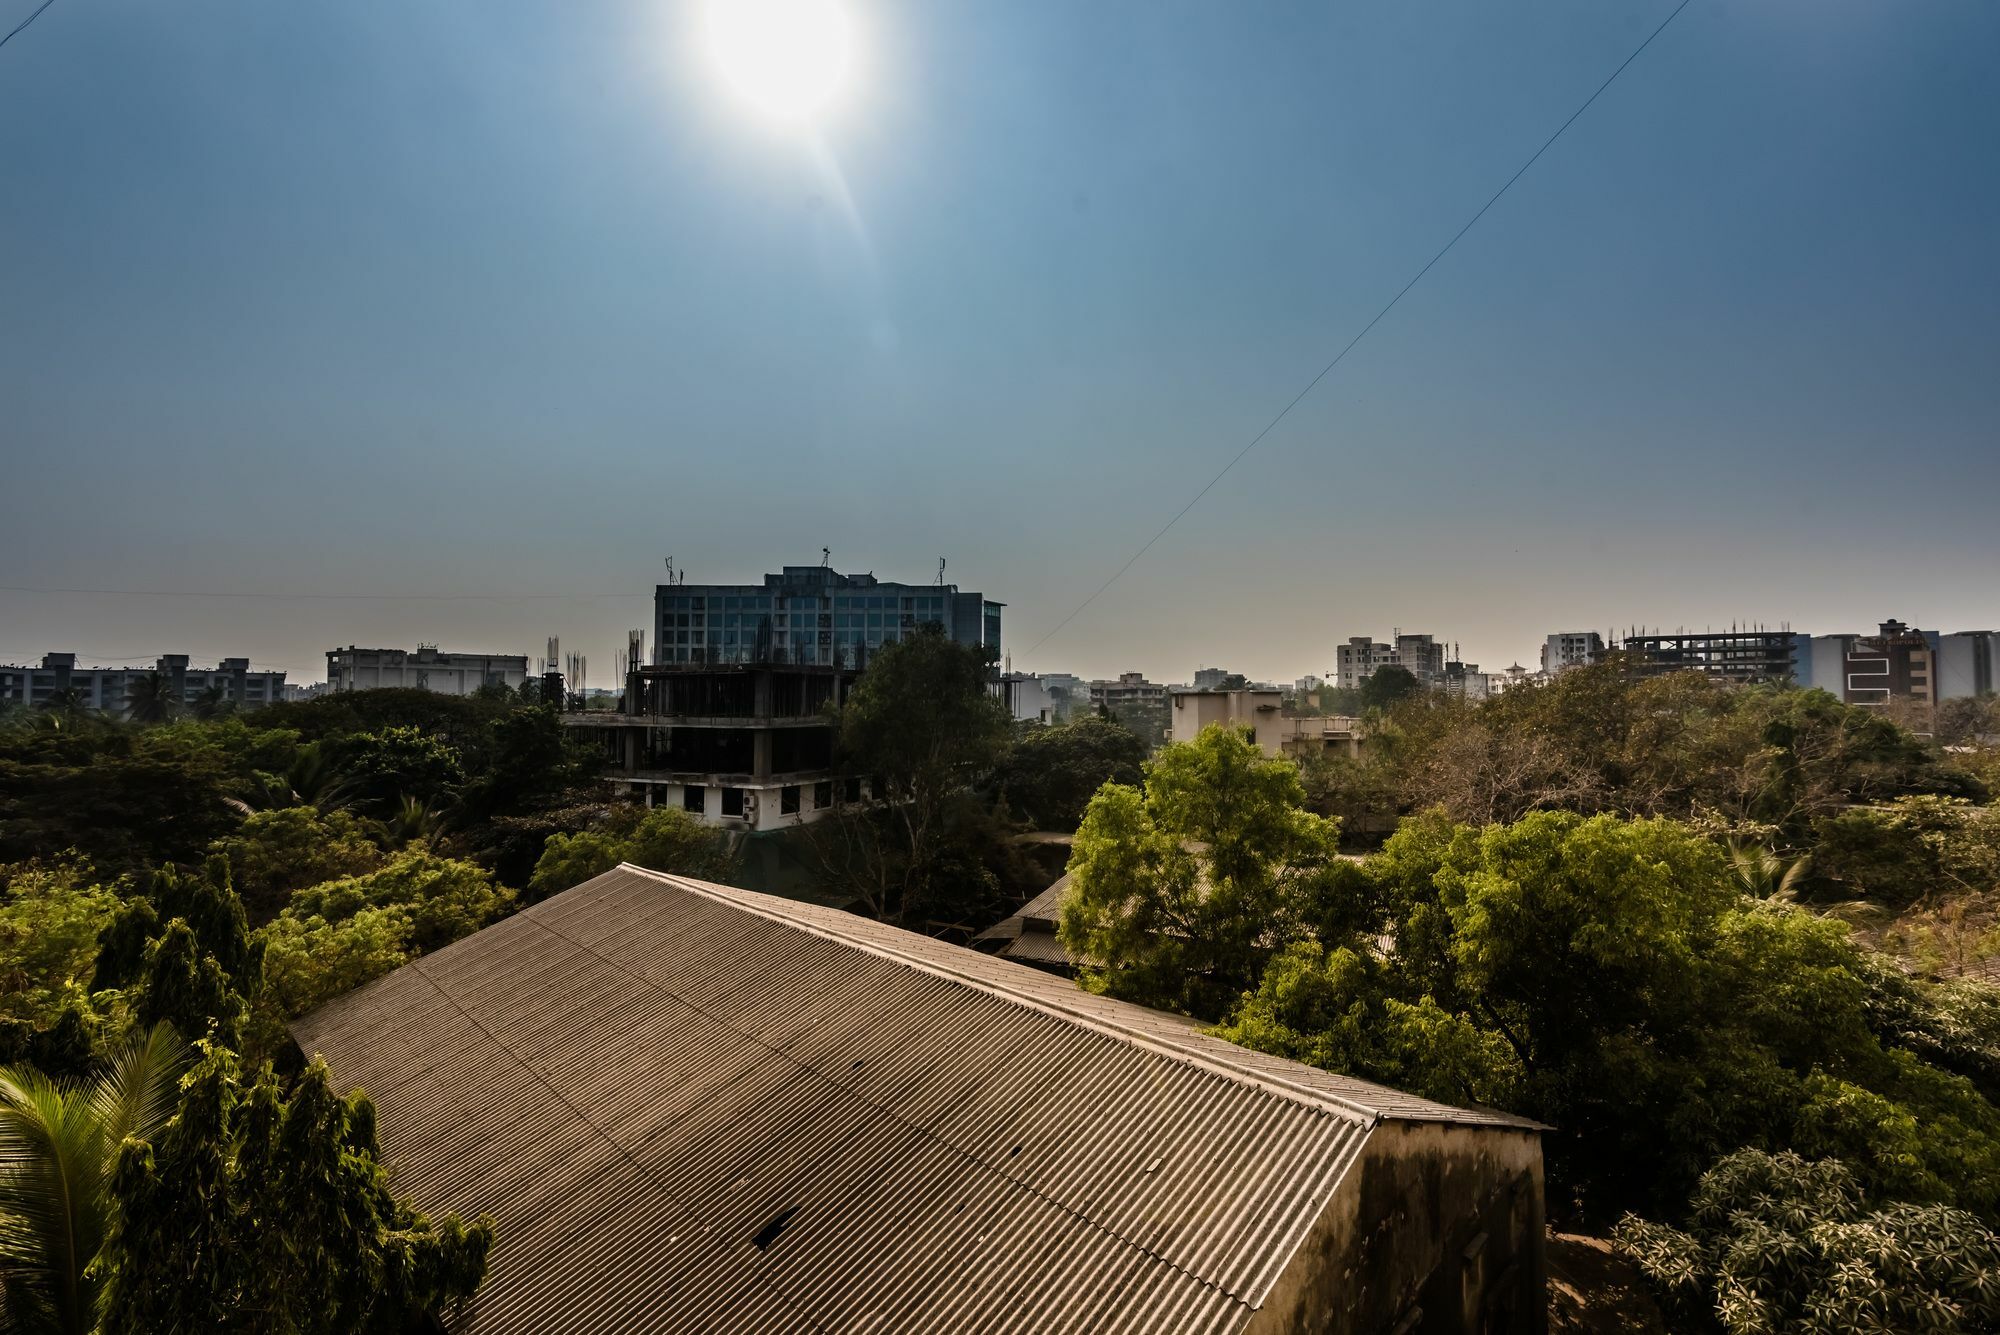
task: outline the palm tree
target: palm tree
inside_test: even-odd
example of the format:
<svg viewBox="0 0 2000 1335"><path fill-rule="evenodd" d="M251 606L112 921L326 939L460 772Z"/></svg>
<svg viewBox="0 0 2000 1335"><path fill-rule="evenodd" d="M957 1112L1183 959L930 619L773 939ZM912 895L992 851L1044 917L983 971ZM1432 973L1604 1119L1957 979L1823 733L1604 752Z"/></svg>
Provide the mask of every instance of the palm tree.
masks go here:
<svg viewBox="0 0 2000 1335"><path fill-rule="evenodd" d="M390 823L392 836L400 847L419 839L427 840L439 833L443 824L443 814L418 798L405 796Z"/></svg>
<svg viewBox="0 0 2000 1335"><path fill-rule="evenodd" d="M195 716L202 720L212 720L234 711L234 703L224 685L218 682L210 685L197 696L192 706Z"/></svg>
<svg viewBox="0 0 2000 1335"><path fill-rule="evenodd" d="M163 722L180 709L181 703L170 678L157 670L137 676L128 686L127 701L127 713L132 720L144 724L155 724Z"/></svg>
<svg viewBox="0 0 2000 1335"><path fill-rule="evenodd" d="M152 1137L172 1113L178 1077L187 1064L187 1049L164 1022L128 1042L91 1081L75 1084L54 1082L30 1066L0 1067L0 1280L9 1328L27 1335L84 1335L96 1328L103 1276L90 1270L106 1240L112 1206L110 1183L118 1149L127 1136Z"/></svg>
<svg viewBox="0 0 2000 1335"><path fill-rule="evenodd" d="M1751 897L1772 902L1791 902L1797 899L1800 885L1810 868L1811 856L1806 854L1788 862L1769 847L1734 842L1729 846L1732 868L1740 887Z"/></svg>

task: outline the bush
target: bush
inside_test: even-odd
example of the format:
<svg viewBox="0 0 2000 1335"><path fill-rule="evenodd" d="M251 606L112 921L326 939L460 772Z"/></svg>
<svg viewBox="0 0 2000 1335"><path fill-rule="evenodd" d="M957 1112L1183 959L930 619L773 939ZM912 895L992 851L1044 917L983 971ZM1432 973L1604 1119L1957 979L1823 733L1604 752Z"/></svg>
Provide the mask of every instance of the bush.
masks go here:
<svg viewBox="0 0 2000 1335"><path fill-rule="evenodd" d="M724 837L677 808L627 808L615 813L602 829L551 835L530 879L528 892L531 902L565 890L624 863L705 880L726 878L731 860Z"/></svg>
<svg viewBox="0 0 2000 1335"><path fill-rule="evenodd" d="M212 845L212 851L228 858L235 886L253 919L266 919L278 910L293 891L343 877L359 875L381 867L385 857L364 823L343 810L323 813L309 805L259 812L246 819L238 831Z"/></svg>
<svg viewBox="0 0 2000 1335"><path fill-rule="evenodd" d="M1838 1335L1861 1331L1901 1332L1905 1335L1967 1335L2000 1329L2000 1236L1966 1211L1943 1206L1891 1203L1870 1207L1858 1181L1842 1162L1744 1150L1721 1159L1695 1189L1686 1228L1674 1228L1627 1215L1613 1234L1616 1249L1635 1262L1682 1321L1736 1335Z"/></svg>

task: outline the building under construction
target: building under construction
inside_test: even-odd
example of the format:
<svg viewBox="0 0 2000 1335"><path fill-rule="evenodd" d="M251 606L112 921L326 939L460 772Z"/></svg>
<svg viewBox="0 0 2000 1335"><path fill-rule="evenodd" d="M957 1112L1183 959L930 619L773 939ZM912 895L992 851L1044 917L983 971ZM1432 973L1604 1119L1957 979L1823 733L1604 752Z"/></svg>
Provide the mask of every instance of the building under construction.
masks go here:
<svg viewBox="0 0 2000 1335"><path fill-rule="evenodd" d="M1796 678L1801 642L1807 638L1785 628L1733 627L1725 631L1629 633L1620 645L1630 672L1642 676L1657 676L1679 671L1696 671L1720 680L1743 682L1791 682Z"/></svg>
<svg viewBox="0 0 2000 1335"><path fill-rule="evenodd" d="M833 772L834 716L857 674L855 669L801 665L642 665L628 670L619 710L568 713L564 723L600 748L608 764L607 777L650 806L673 805L709 824L748 832L785 828L829 811L838 799L857 800L863 795L859 781L841 779Z"/></svg>

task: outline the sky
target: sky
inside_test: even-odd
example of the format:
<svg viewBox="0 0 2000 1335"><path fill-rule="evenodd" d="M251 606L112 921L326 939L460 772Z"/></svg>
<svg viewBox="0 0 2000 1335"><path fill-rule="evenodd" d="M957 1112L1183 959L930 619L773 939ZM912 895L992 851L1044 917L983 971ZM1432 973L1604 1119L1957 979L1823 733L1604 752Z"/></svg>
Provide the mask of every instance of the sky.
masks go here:
<svg viewBox="0 0 2000 1335"><path fill-rule="evenodd" d="M1202 665L1280 681L1329 668L1347 636L1431 631L1488 668L1529 662L1549 631L1758 622L1830 634L1899 619L1940 631L2000 627L2000 7L1987 0L1696 0L1287 419L1080 615L1060 624L1266 425L1668 14L1675 0L1411 0L1298 4L1091 0L852 0L852 85L818 118L780 125L719 80L699 8L664 2L60 0L0 53L0 661L240 656L316 681L327 649L352 643L540 654L556 634L604 686L670 555L692 582L753 582L782 565L818 563L921 583L936 573L1002 602L1014 668L1185 681ZM35 0L0 0L1 31Z"/></svg>

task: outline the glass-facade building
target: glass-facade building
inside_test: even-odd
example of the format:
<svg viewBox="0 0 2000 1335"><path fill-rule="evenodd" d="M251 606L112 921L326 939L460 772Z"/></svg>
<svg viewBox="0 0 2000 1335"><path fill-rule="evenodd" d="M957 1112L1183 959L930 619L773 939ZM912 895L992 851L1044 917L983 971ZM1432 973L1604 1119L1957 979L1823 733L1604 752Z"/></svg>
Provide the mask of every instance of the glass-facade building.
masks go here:
<svg viewBox="0 0 2000 1335"><path fill-rule="evenodd" d="M654 663L662 666L712 664L780 664L859 668L882 645L895 643L928 622L940 625L955 642L1000 650L1002 604L945 584L911 585L879 581L872 575L844 575L826 567L786 567L781 574L765 576L762 585L662 585L657 588Z"/></svg>

